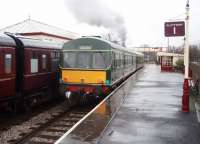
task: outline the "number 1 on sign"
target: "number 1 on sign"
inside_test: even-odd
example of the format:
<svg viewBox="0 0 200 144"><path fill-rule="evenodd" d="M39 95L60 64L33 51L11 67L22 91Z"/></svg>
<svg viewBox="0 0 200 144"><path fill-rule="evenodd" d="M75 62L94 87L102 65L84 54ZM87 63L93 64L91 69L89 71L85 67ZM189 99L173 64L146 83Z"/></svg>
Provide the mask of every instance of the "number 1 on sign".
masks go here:
<svg viewBox="0 0 200 144"><path fill-rule="evenodd" d="M173 27L173 32L175 36L176 34L176 27Z"/></svg>

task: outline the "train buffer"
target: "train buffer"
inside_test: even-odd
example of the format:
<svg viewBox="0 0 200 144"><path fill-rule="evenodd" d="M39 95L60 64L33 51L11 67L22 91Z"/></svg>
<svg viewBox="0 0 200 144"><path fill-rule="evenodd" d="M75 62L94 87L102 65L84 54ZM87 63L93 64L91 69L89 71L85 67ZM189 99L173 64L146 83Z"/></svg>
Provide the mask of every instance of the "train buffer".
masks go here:
<svg viewBox="0 0 200 144"><path fill-rule="evenodd" d="M183 113L181 110L181 99L183 91L183 75L179 73L160 72L160 67L152 64L151 65L147 65L133 76L119 89L112 94L112 96L104 101L86 117L78 124L74 126L71 130L64 134L55 144L80 144L84 143L91 144L89 143L108 144L182 144L200 144L200 126L197 120L196 110L193 106L193 99L190 100L191 104L189 113Z"/></svg>

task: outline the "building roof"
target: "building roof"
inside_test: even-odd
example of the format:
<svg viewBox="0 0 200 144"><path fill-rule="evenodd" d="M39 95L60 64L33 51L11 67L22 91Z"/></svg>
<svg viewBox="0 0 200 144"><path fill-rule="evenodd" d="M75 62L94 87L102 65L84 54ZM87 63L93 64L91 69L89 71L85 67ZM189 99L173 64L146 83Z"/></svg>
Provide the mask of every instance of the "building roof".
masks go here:
<svg viewBox="0 0 200 144"><path fill-rule="evenodd" d="M79 37L78 34L65 30L60 28L43 23L35 20L29 19L27 19L23 21L10 26L8 26L2 29L0 29L0 32L8 32L18 34L29 34L34 33L43 34L47 34L52 35L69 39L74 39L78 37Z"/></svg>
<svg viewBox="0 0 200 144"><path fill-rule="evenodd" d="M184 55L183 54L173 53L162 52L158 52L157 55L158 56L168 56L179 57L183 57Z"/></svg>

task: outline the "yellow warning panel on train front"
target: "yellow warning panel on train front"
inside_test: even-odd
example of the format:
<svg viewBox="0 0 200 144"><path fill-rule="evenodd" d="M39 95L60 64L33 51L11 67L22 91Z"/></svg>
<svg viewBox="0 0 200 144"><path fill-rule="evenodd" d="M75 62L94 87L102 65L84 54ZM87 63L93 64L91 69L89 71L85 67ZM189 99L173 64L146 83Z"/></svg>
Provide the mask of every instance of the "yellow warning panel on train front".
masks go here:
<svg viewBox="0 0 200 144"><path fill-rule="evenodd" d="M105 84L106 78L106 71L100 70L98 71L94 70L96 71L88 70L73 70L63 69L62 72L62 80L66 83L78 83L83 84L81 83L86 84Z"/></svg>

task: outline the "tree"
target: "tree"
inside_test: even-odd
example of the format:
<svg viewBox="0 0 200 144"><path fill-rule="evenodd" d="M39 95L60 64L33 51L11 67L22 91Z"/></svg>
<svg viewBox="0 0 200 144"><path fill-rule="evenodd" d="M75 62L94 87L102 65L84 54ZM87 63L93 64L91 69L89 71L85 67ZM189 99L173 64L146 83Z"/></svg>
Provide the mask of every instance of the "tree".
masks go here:
<svg viewBox="0 0 200 144"><path fill-rule="evenodd" d="M184 60L182 59L178 59L176 62L176 64L175 69L180 71L184 71Z"/></svg>
<svg viewBox="0 0 200 144"><path fill-rule="evenodd" d="M200 62L200 49L199 45L190 45L189 51L190 49L189 55L190 61L193 62Z"/></svg>

